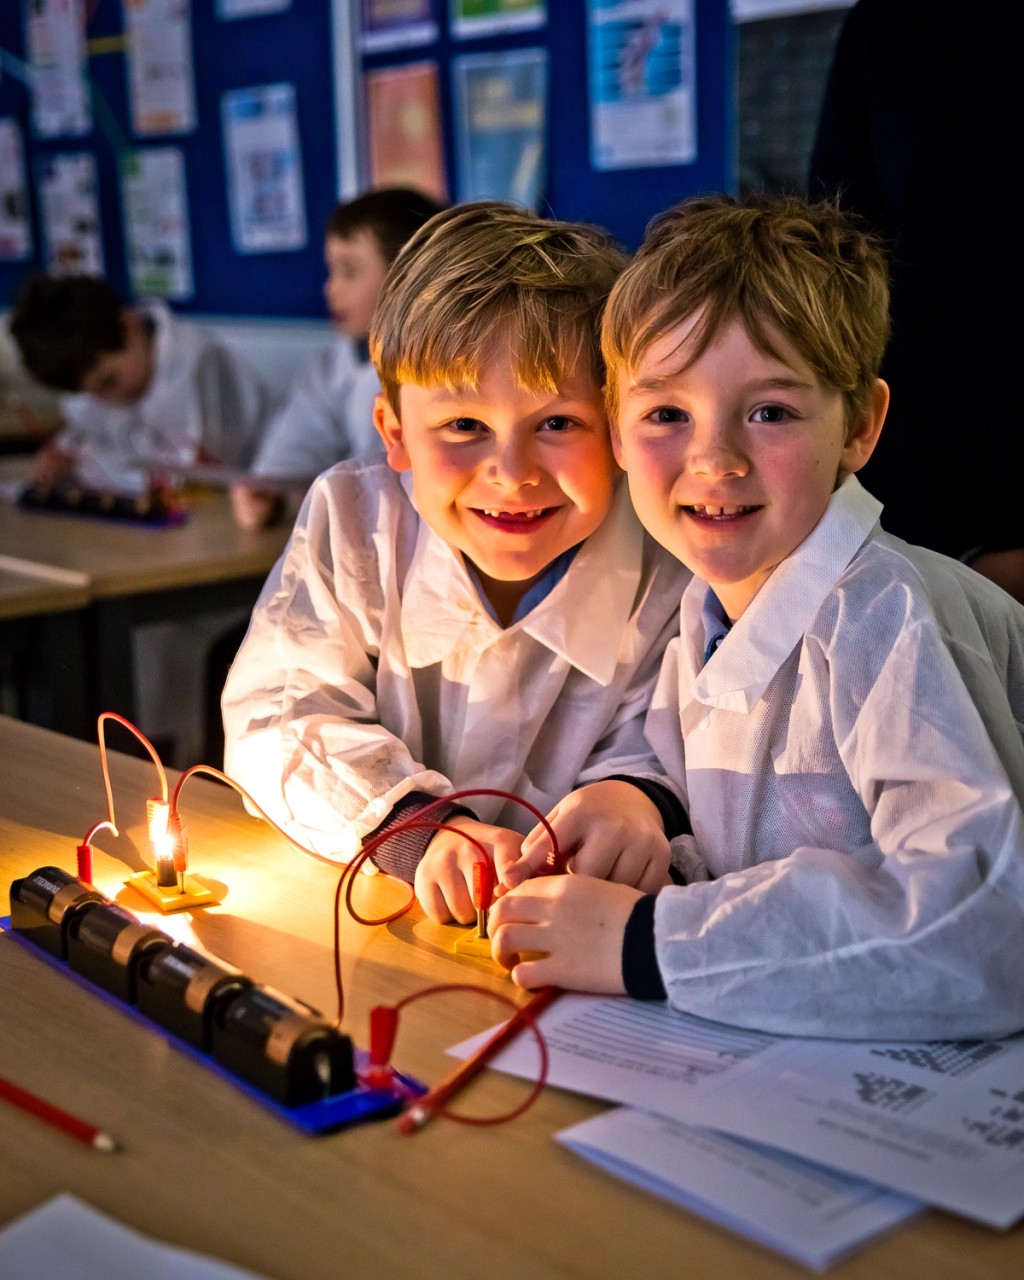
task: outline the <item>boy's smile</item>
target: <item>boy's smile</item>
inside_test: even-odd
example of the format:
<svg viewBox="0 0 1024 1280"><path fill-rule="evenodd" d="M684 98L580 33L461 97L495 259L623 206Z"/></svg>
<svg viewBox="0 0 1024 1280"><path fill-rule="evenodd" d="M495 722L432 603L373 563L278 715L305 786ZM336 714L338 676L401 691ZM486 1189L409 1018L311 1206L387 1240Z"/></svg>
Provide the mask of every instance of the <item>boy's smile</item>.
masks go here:
<svg viewBox="0 0 1024 1280"><path fill-rule="evenodd" d="M687 339L697 318L693 316L650 345L634 372L619 372L619 419L615 436L616 456L627 472L637 515L656 539L714 589L731 619L738 618L775 568L799 546L818 523L840 478L859 469L871 455L888 399L885 383L877 383L874 400L864 419L848 430L843 395L824 385L781 334L771 335L780 357L771 356L756 347L739 320L724 326L700 357L687 365Z"/></svg>
<svg viewBox="0 0 1024 1280"><path fill-rule="evenodd" d="M475 389L405 384L400 390L401 423L381 396L378 401L377 423L387 447L389 462L397 470L411 470L417 510L431 528L473 563L501 620L506 622L529 587L560 554L587 538L603 521L612 499L617 471L610 445L600 389L588 378L566 378L558 391L525 391L516 383L509 351L495 350Z"/></svg>

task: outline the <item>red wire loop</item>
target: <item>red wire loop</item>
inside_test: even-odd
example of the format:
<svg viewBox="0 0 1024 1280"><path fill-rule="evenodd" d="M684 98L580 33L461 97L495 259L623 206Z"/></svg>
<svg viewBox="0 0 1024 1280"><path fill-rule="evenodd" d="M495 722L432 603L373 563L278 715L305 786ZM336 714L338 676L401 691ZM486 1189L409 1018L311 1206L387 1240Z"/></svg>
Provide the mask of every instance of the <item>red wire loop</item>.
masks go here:
<svg viewBox="0 0 1024 1280"><path fill-rule="evenodd" d="M393 1006L396 1019L399 1012L408 1005L429 996L450 992L463 991L487 996L500 1001L517 1012L522 1012L538 1046L540 1061L537 1077L530 1092L524 1100L510 1111L493 1117L469 1116L440 1107L434 1112L435 1116L444 1117L462 1124L485 1126L506 1123L521 1116L539 1097L547 1081L549 1060L546 1042L534 1018L527 1009L522 1009L510 997L475 984L456 983L432 986L410 994Z"/></svg>

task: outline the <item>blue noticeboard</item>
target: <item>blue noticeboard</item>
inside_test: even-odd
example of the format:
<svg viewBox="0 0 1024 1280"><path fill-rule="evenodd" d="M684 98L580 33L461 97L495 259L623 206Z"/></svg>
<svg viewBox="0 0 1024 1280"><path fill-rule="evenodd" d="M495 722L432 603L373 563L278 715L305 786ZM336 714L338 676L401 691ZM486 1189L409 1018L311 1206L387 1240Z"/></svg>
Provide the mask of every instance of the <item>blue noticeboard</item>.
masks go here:
<svg viewBox="0 0 1024 1280"><path fill-rule="evenodd" d="M188 133L139 136L132 133L122 0L89 0L84 4L92 126L82 137L36 137L25 74L24 4L14 1L0 5L0 119L13 120L23 139L32 223L32 256L0 263L0 310L9 306L23 278L44 267L44 244L35 174L48 156L72 150L91 153L96 163L104 268L113 286L130 298L119 158L125 150L173 146L183 153L193 285L191 297L171 299L176 311L229 316L323 318L322 228L341 188L336 102L360 100L350 69L332 65L342 27L358 28L358 0L293 0L285 7L228 22L212 0L191 0L196 127ZM692 163L599 171L592 162L587 41L589 0L550 0L543 26L467 38L453 35L447 0L433 0L434 37L417 46L368 49L356 54L356 66L367 71L427 59L438 65L448 190L458 191L453 63L467 55L533 49L545 53L548 74L545 184L540 211L605 226L628 249L636 248L652 215L691 193L735 189L734 34L727 0L694 0L697 145ZM268 252L242 252L233 239L221 106L227 93L277 84L293 85L307 235L303 246Z"/></svg>

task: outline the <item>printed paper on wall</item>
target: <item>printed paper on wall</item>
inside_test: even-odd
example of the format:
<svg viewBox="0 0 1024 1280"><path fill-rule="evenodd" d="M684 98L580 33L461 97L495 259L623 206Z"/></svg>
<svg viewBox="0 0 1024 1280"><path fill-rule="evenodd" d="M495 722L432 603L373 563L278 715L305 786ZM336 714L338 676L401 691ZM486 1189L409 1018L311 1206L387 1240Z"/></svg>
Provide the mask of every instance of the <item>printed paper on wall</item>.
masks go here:
<svg viewBox="0 0 1024 1280"><path fill-rule="evenodd" d="M368 125L368 177L370 186L406 186L415 188L443 203L449 200L445 173L437 64L433 60L368 72L364 79Z"/></svg>
<svg viewBox="0 0 1024 1280"><path fill-rule="evenodd" d="M695 26L692 0L589 0L588 14L591 156L594 169L607 170L689 164L697 159Z"/></svg>

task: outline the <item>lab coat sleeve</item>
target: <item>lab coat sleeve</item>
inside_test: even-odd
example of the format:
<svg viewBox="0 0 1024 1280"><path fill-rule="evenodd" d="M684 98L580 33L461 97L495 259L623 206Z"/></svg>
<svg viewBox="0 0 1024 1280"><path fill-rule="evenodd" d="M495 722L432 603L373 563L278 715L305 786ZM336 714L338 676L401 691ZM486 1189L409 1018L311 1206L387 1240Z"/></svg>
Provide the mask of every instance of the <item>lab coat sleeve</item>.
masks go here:
<svg viewBox="0 0 1024 1280"><path fill-rule="evenodd" d="M257 474L312 477L345 458L383 451L373 423L373 398L379 386L373 369L360 364L349 345L338 342L334 348L319 353L306 363L295 380L286 402L268 425L252 470Z"/></svg>
<svg viewBox="0 0 1024 1280"><path fill-rule="evenodd" d="M931 624L917 623L900 633L877 673L850 669L873 661L868 634L839 660L825 648L805 644L801 679L827 681L834 735L843 765L870 818L872 841L860 850L798 847L790 856L728 872L716 880L663 891L656 906L655 931L658 959L671 1004L692 1014L778 1033L851 1038L941 1039L1001 1036L1024 1028L1024 820L1021 808L1024 748L1001 673L981 653L953 652Z"/></svg>
<svg viewBox="0 0 1024 1280"><path fill-rule="evenodd" d="M380 724L374 688L384 594L377 544L395 540L396 514L387 510L389 498L343 487L333 493L327 480L315 482L300 511L291 540L257 602L247 634L229 674L222 699L226 744L226 772L246 788L269 817L301 844L324 856L348 862L359 850L363 837L378 826L406 793L416 790L442 795L452 789L447 779L416 762L403 743ZM376 500L383 508L378 516L368 509ZM377 534L366 528L376 520Z"/></svg>

